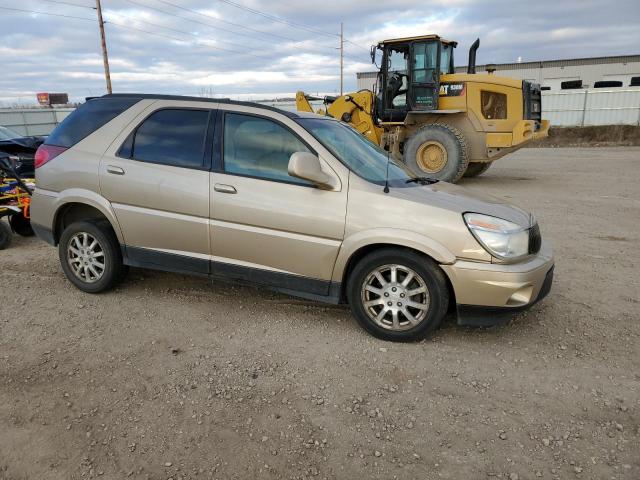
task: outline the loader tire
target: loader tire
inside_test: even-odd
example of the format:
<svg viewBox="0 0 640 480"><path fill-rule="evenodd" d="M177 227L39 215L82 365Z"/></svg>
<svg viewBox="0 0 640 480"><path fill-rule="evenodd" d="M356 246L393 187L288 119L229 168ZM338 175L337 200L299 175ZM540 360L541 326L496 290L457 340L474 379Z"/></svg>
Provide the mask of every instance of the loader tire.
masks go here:
<svg viewBox="0 0 640 480"><path fill-rule="evenodd" d="M492 162L474 162L469 164L463 176L468 178L469 177L475 177L480 175L487 171L491 165Z"/></svg>
<svg viewBox="0 0 640 480"><path fill-rule="evenodd" d="M404 146L404 161L407 165L416 175L425 176L443 181L455 183L462 177L469 163L468 147L464 135L457 129L450 125L437 123L424 126L415 132L406 142Z"/></svg>

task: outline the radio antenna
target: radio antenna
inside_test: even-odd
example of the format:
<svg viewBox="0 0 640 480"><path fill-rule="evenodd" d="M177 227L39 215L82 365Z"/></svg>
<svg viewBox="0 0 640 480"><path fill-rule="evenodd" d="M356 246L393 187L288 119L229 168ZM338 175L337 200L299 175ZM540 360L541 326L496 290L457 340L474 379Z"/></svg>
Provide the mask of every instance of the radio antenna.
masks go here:
<svg viewBox="0 0 640 480"><path fill-rule="evenodd" d="M384 190L383 188L384 193L389 193L389 187L388 183L389 177L389 164L390 162L389 151L387 151L387 161L386 170L385 183Z"/></svg>

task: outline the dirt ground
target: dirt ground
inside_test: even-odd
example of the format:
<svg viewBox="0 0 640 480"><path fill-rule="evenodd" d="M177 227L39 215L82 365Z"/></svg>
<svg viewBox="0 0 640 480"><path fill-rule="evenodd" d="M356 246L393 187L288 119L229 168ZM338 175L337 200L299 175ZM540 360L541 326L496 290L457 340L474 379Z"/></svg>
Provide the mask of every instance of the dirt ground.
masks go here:
<svg viewBox="0 0 640 480"><path fill-rule="evenodd" d="M545 147L602 147L625 146L640 146L640 126L632 125L610 125L608 126L561 127L552 126L547 137L528 145L532 148Z"/></svg>
<svg viewBox="0 0 640 480"><path fill-rule="evenodd" d="M76 290L63 277L55 250L35 239L17 238L10 249L0 252L1 315L0 320L0 478L5 479L210 479L326 478L331 479L640 479L640 147L584 149L526 149L500 161L481 177L462 182L468 187L496 194L533 211L557 256L555 284L546 300L504 327L485 329L457 327L452 319L426 342L398 345L376 340L359 329L346 308L326 306L265 291L165 273L135 270L116 292L92 296Z"/></svg>

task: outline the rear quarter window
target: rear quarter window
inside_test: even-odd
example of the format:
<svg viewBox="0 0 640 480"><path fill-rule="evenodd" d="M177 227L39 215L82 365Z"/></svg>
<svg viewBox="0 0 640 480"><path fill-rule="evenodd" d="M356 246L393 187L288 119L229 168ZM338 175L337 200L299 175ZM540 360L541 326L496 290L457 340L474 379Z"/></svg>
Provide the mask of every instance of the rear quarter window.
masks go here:
<svg viewBox="0 0 640 480"><path fill-rule="evenodd" d="M90 100L79 107L61 122L46 139L45 144L69 148L109 122L140 100L137 98L99 98Z"/></svg>

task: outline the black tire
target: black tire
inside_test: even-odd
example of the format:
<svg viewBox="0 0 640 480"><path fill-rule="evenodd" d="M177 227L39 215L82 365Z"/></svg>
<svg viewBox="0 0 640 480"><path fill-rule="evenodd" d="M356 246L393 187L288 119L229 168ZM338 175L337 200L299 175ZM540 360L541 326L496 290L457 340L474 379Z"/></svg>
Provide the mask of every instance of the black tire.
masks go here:
<svg viewBox="0 0 640 480"><path fill-rule="evenodd" d="M487 171L491 167L492 162L473 162L468 165L467 169L464 174L464 177L475 177L480 175Z"/></svg>
<svg viewBox="0 0 640 480"><path fill-rule="evenodd" d="M12 239L12 232L10 228L4 223L0 217L0 250L8 248L11 243Z"/></svg>
<svg viewBox="0 0 640 480"><path fill-rule="evenodd" d="M30 224L30 220L22 215L15 214L10 217L9 221L11 228L13 232L21 236L26 237L34 236L34 232Z"/></svg>
<svg viewBox="0 0 640 480"><path fill-rule="evenodd" d="M455 127L445 124L435 123L421 127L405 142L403 158L408 167L416 174L454 183L462 177L469 163L468 147L464 135ZM422 168L418 159L418 153L421 147L428 142L436 142L446 151L446 162L438 171Z"/></svg>
<svg viewBox="0 0 640 480"><path fill-rule="evenodd" d="M69 281L82 291L89 293L97 293L106 291L112 288L123 279L126 271L122 262L122 257L119 242L109 223L105 221L78 221L66 227L60 238L59 245L59 257L62 268ZM103 254L104 271L99 279L89 282L75 274L68 260L68 248L73 237L83 232L92 236L97 242Z"/></svg>
<svg viewBox="0 0 640 480"><path fill-rule="evenodd" d="M360 326L375 337L385 340L403 342L423 339L427 334L440 326L446 314L449 303L449 292L445 275L435 262L429 258L411 250L400 248L385 248L371 253L359 261L348 277L347 290L347 298L353 313ZM423 317L413 327L405 316L406 330L394 330L389 324L385 328L372 318L364 304L366 292L362 290L377 269L385 268L391 265L400 266L411 271L421 277L424 286L428 292L428 306ZM388 289L395 285L400 286L401 274L399 270L395 283L388 283ZM386 302L393 299L385 294L375 294ZM392 312L383 316L382 323L391 321ZM419 295L410 297L406 295L402 301L416 299ZM387 306L381 305L381 310ZM407 288L411 288L411 282Z"/></svg>

